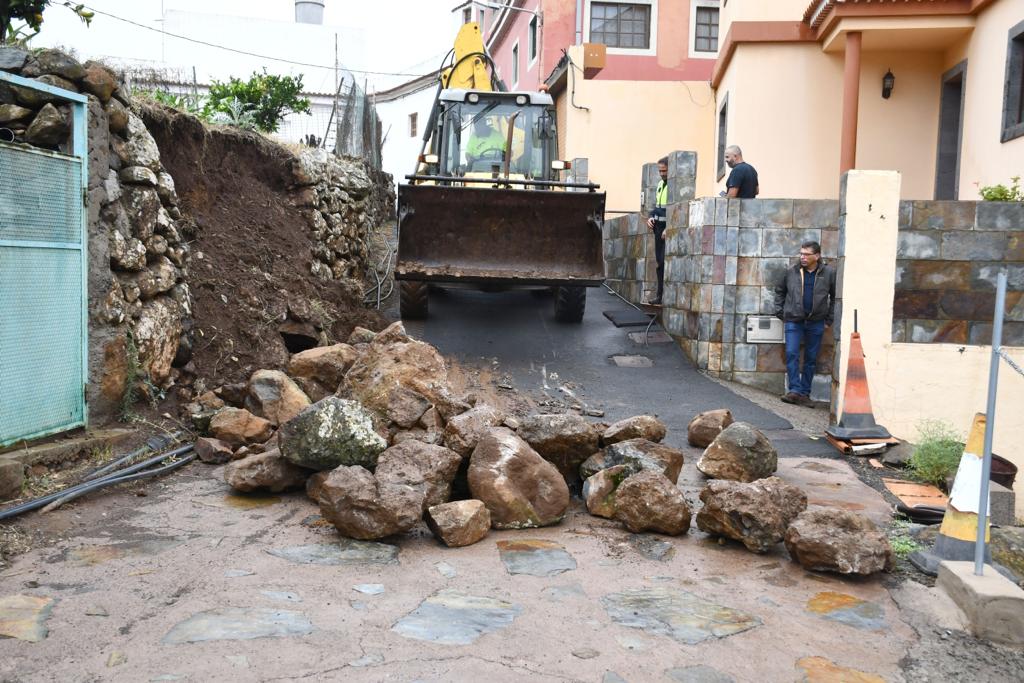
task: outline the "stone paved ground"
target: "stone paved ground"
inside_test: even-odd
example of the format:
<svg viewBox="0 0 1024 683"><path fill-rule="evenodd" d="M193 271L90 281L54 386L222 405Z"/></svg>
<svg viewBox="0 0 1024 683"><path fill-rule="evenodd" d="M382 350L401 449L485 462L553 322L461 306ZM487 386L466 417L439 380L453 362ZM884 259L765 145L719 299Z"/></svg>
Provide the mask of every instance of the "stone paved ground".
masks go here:
<svg viewBox="0 0 1024 683"><path fill-rule="evenodd" d="M54 600L43 623L48 635L38 642L0 638L0 679L16 681L81 680L344 680L453 681L485 676L493 680L621 680L696 680L797 680L810 668L850 667L894 681L900 677L900 662L915 638L880 579L849 580L806 572L789 560L782 546L764 557L709 539L695 528L685 537L632 536L614 522L589 516L577 502L563 524L541 530L493 532L477 546L444 549L422 528L387 545L349 543L318 521L316 506L299 494L250 499L231 495L212 467L196 464L137 498L131 491L117 492L31 520L68 539L19 557L0 578L0 596L17 594ZM843 463L830 462L848 504L878 508L877 494L859 484ZM681 481L687 496L694 503L698 474L689 463ZM498 542L515 541L503 554Z"/></svg>

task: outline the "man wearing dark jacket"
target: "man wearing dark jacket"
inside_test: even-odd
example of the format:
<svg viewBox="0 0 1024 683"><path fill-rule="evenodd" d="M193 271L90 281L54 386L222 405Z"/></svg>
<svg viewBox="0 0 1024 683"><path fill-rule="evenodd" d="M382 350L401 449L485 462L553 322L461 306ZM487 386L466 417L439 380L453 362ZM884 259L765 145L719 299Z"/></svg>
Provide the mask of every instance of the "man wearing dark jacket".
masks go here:
<svg viewBox="0 0 1024 683"><path fill-rule="evenodd" d="M815 241L805 241L800 248L800 264L787 270L775 293L775 315L784 321L788 391L782 398L784 402L794 404L810 404L810 392L825 326L832 326L834 318L835 296L835 270L822 262L820 244ZM804 345L804 359L802 368L800 362L800 346Z"/></svg>

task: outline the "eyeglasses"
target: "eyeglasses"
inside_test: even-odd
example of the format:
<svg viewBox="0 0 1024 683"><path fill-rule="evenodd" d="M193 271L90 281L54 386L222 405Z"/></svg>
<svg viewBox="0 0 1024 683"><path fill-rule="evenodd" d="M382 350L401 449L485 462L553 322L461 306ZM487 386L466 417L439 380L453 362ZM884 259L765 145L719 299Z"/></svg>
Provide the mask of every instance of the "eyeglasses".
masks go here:
<svg viewBox="0 0 1024 683"><path fill-rule="evenodd" d="M801 256L817 256L818 254L814 252L806 252L802 251L798 254Z"/></svg>

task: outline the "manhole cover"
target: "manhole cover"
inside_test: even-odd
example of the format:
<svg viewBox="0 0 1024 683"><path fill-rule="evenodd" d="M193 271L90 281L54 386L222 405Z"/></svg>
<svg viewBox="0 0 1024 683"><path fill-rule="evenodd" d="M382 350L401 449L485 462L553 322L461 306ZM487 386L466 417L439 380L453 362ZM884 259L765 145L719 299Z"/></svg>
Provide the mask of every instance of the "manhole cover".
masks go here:
<svg viewBox="0 0 1024 683"><path fill-rule="evenodd" d="M643 368L652 367L653 363L651 359L645 356L639 355L613 355L610 360L616 365L620 367L637 368Z"/></svg>
<svg viewBox="0 0 1024 683"><path fill-rule="evenodd" d="M633 342L640 345L647 344L664 344L672 342L672 338L665 332L657 329L646 334L643 332L632 332L628 333L629 339Z"/></svg>

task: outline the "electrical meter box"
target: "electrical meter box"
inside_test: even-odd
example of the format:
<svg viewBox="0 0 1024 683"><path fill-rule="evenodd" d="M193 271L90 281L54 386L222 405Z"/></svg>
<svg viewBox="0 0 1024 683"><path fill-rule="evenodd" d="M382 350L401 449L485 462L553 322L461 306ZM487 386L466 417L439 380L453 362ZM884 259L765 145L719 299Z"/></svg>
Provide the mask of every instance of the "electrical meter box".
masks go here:
<svg viewBox="0 0 1024 683"><path fill-rule="evenodd" d="M748 315L746 329L747 329L746 338L747 343L784 343L784 325L783 321L774 316L764 315Z"/></svg>

